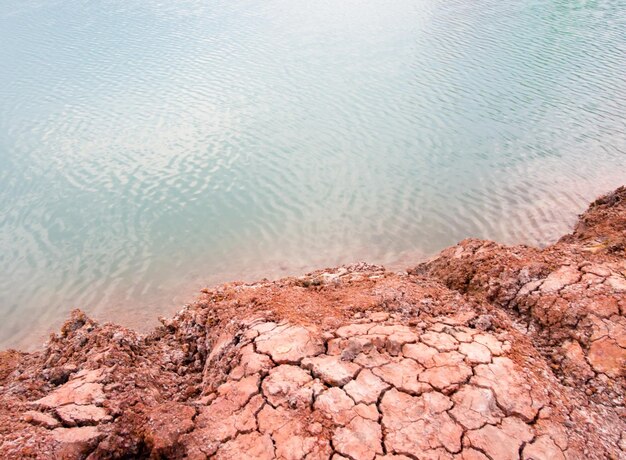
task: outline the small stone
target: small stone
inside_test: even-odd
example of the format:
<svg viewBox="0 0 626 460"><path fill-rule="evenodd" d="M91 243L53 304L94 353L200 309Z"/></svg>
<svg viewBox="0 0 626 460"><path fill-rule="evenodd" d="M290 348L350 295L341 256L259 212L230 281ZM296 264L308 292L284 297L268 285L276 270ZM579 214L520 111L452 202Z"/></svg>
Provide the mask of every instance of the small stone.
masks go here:
<svg viewBox="0 0 626 460"><path fill-rule="evenodd" d="M418 458L425 457L430 450L442 447L451 452L458 452L461 448L461 437L464 431L446 412L454 405L449 398L437 392L430 392L417 397L411 396L394 389L385 392L380 405L382 414L382 423L386 433L385 444L388 453L411 453Z"/></svg>
<svg viewBox="0 0 626 460"><path fill-rule="evenodd" d="M72 403L77 404L101 404L105 399L102 384L88 381L88 378L82 377L69 381L46 396L34 402L34 405L45 408L55 408L63 405Z"/></svg>
<svg viewBox="0 0 626 460"><path fill-rule="evenodd" d="M360 368L357 364L341 360L338 356L332 356L323 355L313 358L307 358L302 361L303 367L312 371L313 375L319 378L329 385L334 386L343 386L355 377Z"/></svg>
<svg viewBox="0 0 626 460"><path fill-rule="evenodd" d="M270 356L275 363L280 364L298 364L303 358L314 356L324 352L324 347L323 343L319 338L315 338L310 330L300 326L281 326L260 335L255 339L257 351Z"/></svg>
<svg viewBox="0 0 626 460"><path fill-rule="evenodd" d="M393 362L372 370L376 376L400 390L413 395L418 395L431 389L430 386L418 381L418 377L423 368L411 359L403 359L398 362Z"/></svg>
<svg viewBox="0 0 626 460"><path fill-rule="evenodd" d="M505 460L517 460L519 457L519 449L522 443L531 439L525 438L521 439L510 434L500 428L490 425L486 425L479 430L467 431L466 438L471 446L484 452L492 459Z"/></svg>
<svg viewBox="0 0 626 460"><path fill-rule="evenodd" d="M54 439L62 445L60 458L81 458L95 447L102 435L96 427L90 426L85 427L63 428L57 428L51 431Z"/></svg>
<svg viewBox="0 0 626 460"><path fill-rule="evenodd" d="M316 400L314 404L314 409L321 412L325 417L340 425L346 425L356 414L353 410L355 404L353 400L341 389L336 387L332 387L321 394Z"/></svg>
<svg viewBox="0 0 626 460"><path fill-rule="evenodd" d="M219 448L215 456L215 460L245 459L268 460L275 458L275 449L271 438L268 434L263 435L257 432L245 434L238 435L234 440L229 441Z"/></svg>
<svg viewBox="0 0 626 460"><path fill-rule="evenodd" d="M490 350L492 354L496 356L500 356L503 351L501 342L491 335L487 334L478 334L474 336L474 341L485 346Z"/></svg>
<svg viewBox="0 0 626 460"><path fill-rule="evenodd" d="M194 428L193 419L197 413L194 408L181 403L168 402L158 406L149 412L148 417L148 423L144 424L145 441L152 450L154 456L160 455L165 456L177 443L181 435L190 431Z"/></svg>
<svg viewBox="0 0 626 460"><path fill-rule="evenodd" d="M421 335L420 340L427 345L432 347L436 349L441 352L448 351L456 350L458 345L458 341L453 337L447 333L435 332L427 332Z"/></svg>
<svg viewBox="0 0 626 460"><path fill-rule="evenodd" d="M535 460L540 459L561 460L565 460L565 457L563 453L549 436L540 436L531 443L526 445L523 450L522 457L523 460Z"/></svg>
<svg viewBox="0 0 626 460"><path fill-rule="evenodd" d="M464 364L454 364L452 365L446 365L427 369L420 374L419 379L422 382L427 383L440 390L443 390L453 385L457 385L466 381L472 374L471 368Z"/></svg>
<svg viewBox="0 0 626 460"><path fill-rule="evenodd" d="M104 408L93 405L85 405L67 404L56 409L56 413L66 426L87 425L94 425L104 421L110 421L111 419Z"/></svg>
<svg viewBox="0 0 626 460"><path fill-rule="evenodd" d="M359 374L356 379L351 381L345 385L344 389L349 396L357 403L373 404L377 402L380 395L385 389L389 388L389 384L386 383L368 369L364 369Z"/></svg>
<svg viewBox="0 0 626 460"><path fill-rule="evenodd" d="M25 421L34 425L42 426L46 428L51 429L59 427L62 424L52 416L48 414L36 411L28 411L24 413L23 417Z"/></svg>
<svg viewBox="0 0 626 460"><path fill-rule="evenodd" d="M373 460L377 454L382 454L383 452L381 441L382 437L381 427L377 422L357 416L345 427L338 428L333 434L333 446L339 453L355 460Z"/></svg>
<svg viewBox="0 0 626 460"><path fill-rule="evenodd" d="M459 347L459 352L463 354L467 357L468 362L472 363L481 364L485 364L491 362L491 352L486 346L476 342L471 343L462 343Z"/></svg>
<svg viewBox="0 0 626 460"><path fill-rule="evenodd" d="M518 414L528 421L533 420L539 409L545 405L545 396L542 395L541 388L537 388L531 397L530 392L527 387L527 377L521 374L519 369L509 358L503 357L495 357L492 364L483 364L477 365L474 369L475 376L471 378L471 383L479 386L491 388L494 392L499 405L505 409L508 413Z"/></svg>
<svg viewBox="0 0 626 460"><path fill-rule="evenodd" d="M610 377L617 378L624 376L626 373L626 349L621 347L611 338L606 337L592 343L588 355L588 359L592 367L598 372L604 373Z"/></svg>
<svg viewBox="0 0 626 460"><path fill-rule="evenodd" d="M389 319L389 313L383 312L373 312L369 314L370 319L375 322L383 322Z"/></svg>
<svg viewBox="0 0 626 460"><path fill-rule="evenodd" d="M351 337L359 335L366 335L371 328L373 327L372 324L349 324L351 325L342 326L336 330L336 334L338 337L345 338Z"/></svg>
<svg viewBox="0 0 626 460"><path fill-rule="evenodd" d="M224 397L233 403L235 407L239 408L244 406L254 394L258 393L260 379L259 375L253 375L238 381L229 381L219 386L217 390L218 394Z"/></svg>
<svg viewBox="0 0 626 460"><path fill-rule="evenodd" d="M313 390L307 386L313 379L309 373L297 366L289 365L281 365L272 369L269 374L264 380L262 386L263 393L269 403L276 407L283 405L293 408L300 407L310 407L313 396Z"/></svg>
<svg viewBox="0 0 626 460"><path fill-rule="evenodd" d="M563 266L549 275L543 282L539 290L544 293L555 293L567 286L576 283L580 279L581 275L577 268L569 266Z"/></svg>
<svg viewBox="0 0 626 460"><path fill-rule="evenodd" d="M497 424L503 415L501 411L497 406L495 397L491 390L468 385L463 387L451 397L455 404L454 408L450 411L450 415L457 421L467 429L479 429L487 423L492 424Z"/></svg>
<svg viewBox="0 0 626 460"><path fill-rule="evenodd" d="M428 346L423 343L416 343L412 344L407 344L403 346L402 353L405 357L410 358L415 360L422 365L426 367L430 367L434 364L433 357L440 352L436 349Z"/></svg>

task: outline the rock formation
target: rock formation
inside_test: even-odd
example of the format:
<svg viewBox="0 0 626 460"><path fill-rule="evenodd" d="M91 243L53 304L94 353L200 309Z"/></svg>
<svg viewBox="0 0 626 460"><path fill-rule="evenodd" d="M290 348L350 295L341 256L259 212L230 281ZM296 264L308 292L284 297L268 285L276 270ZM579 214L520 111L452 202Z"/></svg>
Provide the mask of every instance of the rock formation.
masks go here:
<svg viewBox="0 0 626 460"><path fill-rule="evenodd" d="M359 264L315 272L305 276L251 284L233 283L205 290L196 302L146 336L113 324L97 324L78 310L40 353L0 352L0 458L36 458L347 459L626 459L626 428L624 400L626 381L626 191L623 187L593 203L572 234L543 249L521 246L507 247L488 241L466 240L404 273L393 273L375 265Z"/></svg>

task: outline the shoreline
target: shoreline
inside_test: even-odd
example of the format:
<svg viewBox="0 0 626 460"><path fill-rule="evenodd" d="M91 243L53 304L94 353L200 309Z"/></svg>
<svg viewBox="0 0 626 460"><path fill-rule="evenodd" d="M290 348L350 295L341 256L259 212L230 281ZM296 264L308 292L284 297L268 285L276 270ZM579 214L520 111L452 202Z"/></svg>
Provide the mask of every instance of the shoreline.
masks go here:
<svg viewBox="0 0 626 460"><path fill-rule="evenodd" d="M194 271L192 275L179 277L158 294L151 291L145 295L129 298L124 292L106 294L106 301L94 303L70 300L64 301L63 305L81 309L92 318L100 322L112 322L142 333L149 333L153 328L158 326L157 315L173 316L182 305L193 303L201 289L216 287L234 280L250 283L263 279L278 280L282 278L297 276L320 269L364 261L386 267L389 271L402 271L411 265L435 256L447 246L443 246L439 249L425 252L421 249L406 250L377 258L365 253L357 253L342 260L330 261L319 260L307 263L268 263L244 270L231 270L221 273L213 273L209 270ZM10 338L0 341L0 349L15 349L32 352L42 348L50 334L58 331L71 311L69 307L53 314L45 313L45 319L39 318L39 324L29 324L21 328L30 332L12 334ZM487 239L510 245L530 245L541 248L555 243L561 234L570 229L577 220L577 212L583 212L588 202L580 196L576 200L576 205L570 204L567 208L571 209L566 219L555 221L550 225L562 231L551 231L540 240L533 238L527 241L508 238L501 239L491 236L471 236L476 238ZM608 190L615 185L615 181L608 181L598 190ZM585 189L584 196L595 197L594 192ZM38 307L28 304L35 315ZM545 204L534 206L540 210ZM53 313L58 306L49 310ZM11 325L16 325L14 318ZM456 240L449 243L454 244Z"/></svg>
<svg viewBox="0 0 626 460"><path fill-rule="evenodd" d="M570 233L547 247L507 246L486 240L466 239L401 273L361 262L270 281L226 283L203 290L197 299L144 335L116 324L96 323L78 309L40 351L27 353L14 350L0 351L0 452L6 457L114 458L121 455L176 458L280 458L394 458L407 454L445 458L519 458L619 458L626 450L626 190L623 186L593 202ZM406 408L419 407L419 413L407 417Z"/></svg>

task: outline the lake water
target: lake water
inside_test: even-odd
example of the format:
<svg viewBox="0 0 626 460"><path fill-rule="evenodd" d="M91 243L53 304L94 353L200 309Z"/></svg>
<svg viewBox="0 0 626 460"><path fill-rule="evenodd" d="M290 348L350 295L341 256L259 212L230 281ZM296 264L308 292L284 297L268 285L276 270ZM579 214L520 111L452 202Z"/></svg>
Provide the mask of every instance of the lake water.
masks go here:
<svg viewBox="0 0 626 460"><path fill-rule="evenodd" d="M154 324L158 314L169 315L204 286L230 280L280 276L360 260L405 267L467 236L544 245L568 230L592 198L626 182L626 1L404 0L137 1L5 0L0 3L0 346L38 346L46 333L57 328L72 307L81 307L93 316L145 329Z"/></svg>

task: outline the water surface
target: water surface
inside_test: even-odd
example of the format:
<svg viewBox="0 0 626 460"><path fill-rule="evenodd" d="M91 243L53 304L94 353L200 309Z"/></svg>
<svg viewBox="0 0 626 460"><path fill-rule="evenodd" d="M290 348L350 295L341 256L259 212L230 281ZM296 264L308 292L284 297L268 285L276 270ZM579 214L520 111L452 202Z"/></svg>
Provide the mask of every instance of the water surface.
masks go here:
<svg viewBox="0 0 626 460"><path fill-rule="evenodd" d="M96 317L147 328L158 314L170 314L200 287L228 280L279 276L357 260L406 265L470 235L512 243L546 244L568 230L590 199L626 181L626 1L453 0L185 1L100 1L4 0L0 9L0 346L39 343L43 333L56 329L72 307L80 307Z"/></svg>

